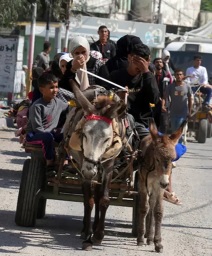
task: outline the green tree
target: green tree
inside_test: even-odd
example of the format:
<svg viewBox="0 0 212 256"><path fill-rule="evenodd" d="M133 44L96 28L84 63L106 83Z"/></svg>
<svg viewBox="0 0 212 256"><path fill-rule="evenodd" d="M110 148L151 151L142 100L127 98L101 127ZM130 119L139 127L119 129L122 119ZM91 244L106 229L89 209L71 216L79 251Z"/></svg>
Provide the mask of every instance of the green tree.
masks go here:
<svg viewBox="0 0 212 256"><path fill-rule="evenodd" d="M67 9L68 3L72 4L73 0L0 0L0 27L4 27L9 28L14 27L17 22L20 21L30 21L31 19L31 3L36 2L37 4L37 21L46 21L47 19L47 8L49 7L49 3L51 3L51 11L50 20L55 22L59 21L63 21L66 19L67 15Z"/></svg>
<svg viewBox="0 0 212 256"><path fill-rule="evenodd" d="M201 3L201 10L203 11L207 11L212 12L212 1L210 0L202 0Z"/></svg>
<svg viewBox="0 0 212 256"><path fill-rule="evenodd" d="M11 0L1 0L0 3L0 27L13 27L16 22L17 22L19 15L19 13L23 12L24 14L27 10L26 7L28 6L24 5L23 4L23 0L15 0L17 1Z"/></svg>

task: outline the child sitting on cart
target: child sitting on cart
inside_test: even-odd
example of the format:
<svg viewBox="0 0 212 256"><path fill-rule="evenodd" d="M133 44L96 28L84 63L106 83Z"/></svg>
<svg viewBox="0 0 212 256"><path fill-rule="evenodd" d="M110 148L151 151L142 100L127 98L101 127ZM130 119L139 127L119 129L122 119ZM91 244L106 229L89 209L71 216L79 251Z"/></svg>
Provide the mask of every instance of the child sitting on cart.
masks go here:
<svg viewBox="0 0 212 256"><path fill-rule="evenodd" d="M26 141L28 144L41 145L43 150L44 155L46 159L46 166L47 164L46 173L48 178L54 177L56 174L55 165L55 157L54 142L58 143L63 139L63 135L58 128L58 124L60 119L61 114L68 111L68 103L65 103L61 100L56 97L58 90L58 78L49 71L45 72L39 77L38 82L39 89L42 95L42 97L37 100L30 106L29 111L29 117L27 126L26 131Z"/></svg>

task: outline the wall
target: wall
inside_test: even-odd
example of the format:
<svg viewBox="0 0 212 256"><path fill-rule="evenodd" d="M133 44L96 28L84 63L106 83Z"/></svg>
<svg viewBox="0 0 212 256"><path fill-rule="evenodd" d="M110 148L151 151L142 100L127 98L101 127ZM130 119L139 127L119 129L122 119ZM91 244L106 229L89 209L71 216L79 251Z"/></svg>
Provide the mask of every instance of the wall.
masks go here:
<svg viewBox="0 0 212 256"><path fill-rule="evenodd" d="M190 27L196 27L198 24L198 17L200 10L201 0L173 0L169 1L167 0L166 0L161 1L162 24L181 26ZM157 12L158 5L156 4L155 8L155 12Z"/></svg>
<svg viewBox="0 0 212 256"><path fill-rule="evenodd" d="M212 21L212 12L201 11L200 14L199 22L199 26L202 26L210 21Z"/></svg>
<svg viewBox="0 0 212 256"><path fill-rule="evenodd" d="M130 9L129 19L136 21L151 22L152 22L153 18L152 8L153 2L152 0L131 0L131 11Z"/></svg>

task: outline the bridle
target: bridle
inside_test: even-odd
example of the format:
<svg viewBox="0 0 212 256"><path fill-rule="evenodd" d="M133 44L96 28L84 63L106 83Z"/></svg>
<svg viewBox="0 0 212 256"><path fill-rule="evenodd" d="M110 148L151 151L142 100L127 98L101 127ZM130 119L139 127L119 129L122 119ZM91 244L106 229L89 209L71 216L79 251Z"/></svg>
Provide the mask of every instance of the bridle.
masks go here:
<svg viewBox="0 0 212 256"><path fill-rule="evenodd" d="M90 120L94 120L103 121L109 124L112 124L112 119L102 116L93 114L85 116L85 120L87 121Z"/></svg>
<svg viewBox="0 0 212 256"><path fill-rule="evenodd" d="M103 121L109 124L110 126L112 123L112 119L102 116L93 114L89 115L88 115L83 118L85 118L85 122L91 120ZM89 158L84 155L84 151L82 146L83 144L82 142L81 146L83 154L83 157L85 161L92 164L97 167L101 167L102 165L101 159L99 159L96 161Z"/></svg>

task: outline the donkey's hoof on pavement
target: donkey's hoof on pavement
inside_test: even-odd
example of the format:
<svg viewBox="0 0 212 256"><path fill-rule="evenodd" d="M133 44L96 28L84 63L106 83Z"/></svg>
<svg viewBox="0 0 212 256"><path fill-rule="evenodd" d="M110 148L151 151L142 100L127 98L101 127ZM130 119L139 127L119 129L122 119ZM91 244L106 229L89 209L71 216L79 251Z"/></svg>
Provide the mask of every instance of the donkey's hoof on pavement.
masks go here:
<svg viewBox="0 0 212 256"><path fill-rule="evenodd" d="M153 240L147 239L147 245L149 245L153 244Z"/></svg>
<svg viewBox="0 0 212 256"><path fill-rule="evenodd" d="M82 245L82 250L88 251L92 251L92 244L91 243L83 242Z"/></svg>
<svg viewBox="0 0 212 256"><path fill-rule="evenodd" d="M102 239L98 239L95 237L93 237L92 240L93 244L97 245L101 245L102 241Z"/></svg>
<svg viewBox="0 0 212 256"><path fill-rule="evenodd" d="M137 246L144 246L144 241L137 241Z"/></svg>
<svg viewBox="0 0 212 256"><path fill-rule="evenodd" d="M160 243L159 245L155 245L155 251L159 253L162 253L163 251L163 247Z"/></svg>

